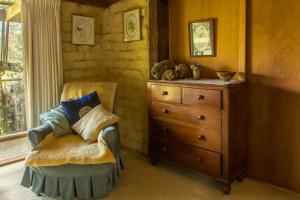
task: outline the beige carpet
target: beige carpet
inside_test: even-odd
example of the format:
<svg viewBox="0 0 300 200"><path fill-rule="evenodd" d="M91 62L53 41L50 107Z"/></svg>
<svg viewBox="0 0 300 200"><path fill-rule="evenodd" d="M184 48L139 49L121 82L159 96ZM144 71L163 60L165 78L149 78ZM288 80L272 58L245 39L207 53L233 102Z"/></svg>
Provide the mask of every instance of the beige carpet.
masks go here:
<svg viewBox="0 0 300 200"><path fill-rule="evenodd" d="M300 200L300 196L293 193L282 190L269 184L263 183L250 179L245 179L242 183L236 182L232 185L232 192L229 196L224 194L221 191L223 185L204 176L197 175L177 167L172 166L161 162L156 166L150 165L147 158L133 151L127 150L123 150L126 169L122 173L118 185L113 191L105 200L192 200ZM21 187L19 184L22 174L23 169L22 162L0 168L0 200L39 200L44 199L51 200L48 198L42 197L38 197L25 188Z"/></svg>

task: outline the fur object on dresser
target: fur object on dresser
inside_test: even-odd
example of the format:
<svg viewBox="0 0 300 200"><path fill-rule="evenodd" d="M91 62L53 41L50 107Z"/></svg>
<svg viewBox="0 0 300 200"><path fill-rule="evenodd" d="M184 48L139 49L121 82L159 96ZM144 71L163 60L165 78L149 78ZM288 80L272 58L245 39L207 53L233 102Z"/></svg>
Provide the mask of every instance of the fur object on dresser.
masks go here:
<svg viewBox="0 0 300 200"><path fill-rule="evenodd" d="M173 61L169 60L166 60L162 61L158 63L157 63L152 67L151 71L151 75L152 75L154 79L159 80L162 78L163 74L166 70L171 70L175 69L175 63Z"/></svg>
<svg viewBox="0 0 300 200"><path fill-rule="evenodd" d="M173 61L169 60L165 60L155 64L151 70L151 73L155 80L169 80L186 79L191 77L191 73L190 69L188 65L183 63L176 65L175 64Z"/></svg>

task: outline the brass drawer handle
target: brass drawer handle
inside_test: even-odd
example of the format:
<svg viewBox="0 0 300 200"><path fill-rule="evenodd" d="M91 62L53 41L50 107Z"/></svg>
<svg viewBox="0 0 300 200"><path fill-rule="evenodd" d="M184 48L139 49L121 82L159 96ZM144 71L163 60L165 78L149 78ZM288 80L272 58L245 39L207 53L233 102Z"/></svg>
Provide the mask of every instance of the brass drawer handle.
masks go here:
<svg viewBox="0 0 300 200"><path fill-rule="evenodd" d="M204 95L198 95L197 98L199 100L203 100L204 99Z"/></svg>
<svg viewBox="0 0 300 200"><path fill-rule="evenodd" d="M197 158L197 162L202 163L204 162L204 159L200 157L201 158Z"/></svg>
<svg viewBox="0 0 300 200"><path fill-rule="evenodd" d="M169 110L165 108L163 108L162 111L163 113L168 114L169 112Z"/></svg>
<svg viewBox="0 0 300 200"><path fill-rule="evenodd" d="M167 147L163 147L162 151L165 152L167 151Z"/></svg>
<svg viewBox="0 0 300 200"><path fill-rule="evenodd" d="M168 95L168 91L163 91L162 94L164 96Z"/></svg>
<svg viewBox="0 0 300 200"><path fill-rule="evenodd" d="M198 139L202 141L207 139L206 138L204 135L200 135L199 137L198 135Z"/></svg>
<svg viewBox="0 0 300 200"><path fill-rule="evenodd" d="M205 116L203 115L198 115L198 119L201 120L205 120Z"/></svg>
<svg viewBox="0 0 300 200"><path fill-rule="evenodd" d="M162 127L162 128L164 132L168 132L169 128L168 130L168 127Z"/></svg>

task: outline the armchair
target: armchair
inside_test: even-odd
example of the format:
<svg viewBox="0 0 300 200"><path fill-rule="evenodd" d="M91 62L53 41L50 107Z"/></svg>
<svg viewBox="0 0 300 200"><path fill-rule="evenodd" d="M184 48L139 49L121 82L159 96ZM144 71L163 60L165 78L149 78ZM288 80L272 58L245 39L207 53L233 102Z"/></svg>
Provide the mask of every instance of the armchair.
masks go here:
<svg viewBox="0 0 300 200"><path fill-rule="evenodd" d="M103 132L103 138L113 153L116 159L116 164L109 163L92 165L78 165L72 164L50 167L27 167L25 171L21 184L22 186L30 188L35 194L43 194L50 197L54 197L61 196L63 199L70 200L75 198L80 199L91 199L100 198L106 196L112 189L116 185L121 169L123 169L123 164L120 152L120 142L117 123L114 125L106 128ZM109 83L93 82L95 83L70 83L65 85L62 97L70 97L71 92L67 90L79 92L74 96L79 97L96 90L101 99L106 95L107 88L111 91ZM50 126L45 124L29 131L28 136L30 142L33 148L42 141L52 130ZM117 89L116 92L112 94L114 102L111 107L112 112L117 114ZM103 104L109 107L108 101L104 98Z"/></svg>

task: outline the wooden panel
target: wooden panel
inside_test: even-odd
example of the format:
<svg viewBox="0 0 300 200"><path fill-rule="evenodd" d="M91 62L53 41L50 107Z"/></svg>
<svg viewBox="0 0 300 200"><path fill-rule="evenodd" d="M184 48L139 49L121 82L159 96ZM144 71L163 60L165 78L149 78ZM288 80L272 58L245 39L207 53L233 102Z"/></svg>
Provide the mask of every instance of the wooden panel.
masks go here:
<svg viewBox="0 0 300 200"><path fill-rule="evenodd" d="M169 59L169 35L167 34L165 34L169 32L169 21L167 15L168 17L168 0L158 0L157 3L157 31L157 53L158 61L163 61L161 60Z"/></svg>
<svg viewBox="0 0 300 200"><path fill-rule="evenodd" d="M187 105L204 106L217 109L221 109L221 91L219 90L209 90L190 88L183 88L183 90L182 103Z"/></svg>
<svg viewBox="0 0 300 200"><path fill-rule="evenodd" d="M153 130L152 134L158 137L174 140L178 142L181 142L189 145L193 145L197 147L200 147L205 149L214 151L219 152L221 151L221 133L219 132L207 129L193 127L191 126L186 126L159 120L153 120Z"/></svg>
<svg viewBox="0 0 300 200"><path fill-rule="evenodd" d="M151 95L153 100L164 101L177 103L181 103L181 87L171 86L153 85L151 85Z"/></svg>
<svg viewBox="0 0 300 200"><path fill-rule="evenodd" d="M265 0L251 0L248 5L249 20L248 27L248 58L249 68L247 72L247 78L249 81L249 124L249 174L253 177L261 179L295 191L300 192L300 127L299 121L300 117L300 46L300 0L281 1Z"/></svg>
<svg viewBox="0 0 300 200"><path fill-rule="evenodd" d="M246 0L228 0L224 1L216 0L171 0L169 3L169 13L170 55L171 58L177 61L194 62L198 62L203 66L202 71L206 76L215 77L215 70L226 69L234 71L240 71L244 72L244 61L240 63L240 60L245 58L239 54L245 54L245 10L242 4ZM216 38L215 36L216 48L216 57L190 57L189 52L189 39L188 22L190 21L202 19L206 19L208 18L216 18L215 28Z"/></svg>
<svg viewBox="0 0 300 200"><path fill-rule="evenodd" d="M220 131L221 129L221 112L212 110L209 110L197 108L193 108L182 106L173 105L169 104L157 103L152 102L152 108L151 113L153 118L159 119L174 120L178 122L183 122L189 124L199 125L200 127L212 129Z"/></svg>
<svg viewBox="0 0 300 200"><path fill-rule="evenodd" d="M178 143L166 140L163 140L152 137L150 140L150 151L153 156L169 160L182 165L198 171L203 172L216 177L220 176L221 171L220 164L220 154L202 150Z"/></svg>

